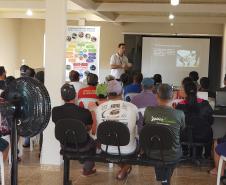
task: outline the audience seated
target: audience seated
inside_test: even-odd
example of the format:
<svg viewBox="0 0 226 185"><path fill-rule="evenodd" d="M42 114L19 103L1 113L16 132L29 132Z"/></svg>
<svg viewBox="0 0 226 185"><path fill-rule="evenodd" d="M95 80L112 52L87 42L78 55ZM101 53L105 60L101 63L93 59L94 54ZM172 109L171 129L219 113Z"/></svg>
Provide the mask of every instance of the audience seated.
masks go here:
<svg viewBox="0 0 226 185"><path fill-rule="evenodd" d="M35 73L36 74L34 69L29 67L25 72L25 76L33 78L35 77Z"/></svg>
<svg viewBox="0 0 226 185"><path fill-rule="evenodd" d="M202 92L207 92L208 93L208 97L216 98L214 97L216 96L215 93L210 91L209 88L209 82L210 84L209 79L208 77L202 77L200 80L200 87L199 91Z"/></svg>
<svg viewBox="0 0 226 185"><path fill-rule="evenodd" d="M20 68L20 76L22 77L26 76L26 72L29 68L30 67L26 65L22 65Z"/></svg>
<svg viewBox="0 0 226 185"><path fill-rule="evenodd" d="M136 134L136 125L137 113L138 111L136 107L132 104L121 100L116 100L119 98L116 96L110 96L108 97L109 101L103 103L97 107L96 114L97 122L97 126L104 121L108 120L112 120L116 121L121 122L128 126L130 133L130 141L128 145L126 146L120 147L121 154L123 155L127 155L132 154L136 151L137 145L136 138L135 140ZM129 174L133 166L125 164L121 164L119 165L120 169L117 175L117 179L122 180ZM113 146L109 146L108 149L108 153L111 154L115 155L119 155L118 148L118 147ZM106 146L102 145L101 144L101 148L104 152L106 150Z"/></svg>
<svg viewBox="0 0 226 185"><path fill-rule="evenodd" d="M182 110L185 114L186 130L185 128L182 134L182 141L188 141L188 140L190 136L190 130L192 133L192 141L194 142L209 143L209 144L205 149L205 157L210 157L211 150L212 132L211 126L213 122L213 116L212 118L213 111L211 107L208 102L208 101L198 98L197 97L197 85L193 82L187 81L183 80L184 84L183 83L183 87L185 94L185 100L182 100L176 107L176 109ZM201 157L202 155L202 147L197 147L197 157ZM184 151L186 155L187 153L186 148L184 148Z"/></svg>
<svg viewBox="0 0 226 185"><path fill-rule="evenodd" d="M199 76L198 72L194 71L191 71L189 74L189 76L193 81L196 85L197 86L197 90L200 90L200 86L201 87L199 83L198 84Z"/></svg>
<svg viewBox="0 0 226 185"><path fill-rule="evenodd" d="M128 73L124 73L120 76L120 80L122 84L122 86L123 88L127 86L128 85L130 85L133 81L130 74Z"/></svg>
<svg viewBox="0 0 226 185"><path fill-rule="evenodd" d="M154 87L154 80L151 78L144 78L142 82L142 87L143 91L139 94L133 97L131 101L134 105L136 105L139 111L139 115L138 126L138 133L140 133L140 132L143 127L143 116L145 108L149 106L154 107L158 105L156 95L154 95L152 91Z"/></svg>
<svg viewBox="0 0 226 185"><path fill-rule="evenodd" d="M71 72L70 70L69 76L70 82L71 80L70 84L74 86L76 92L79 92L79 90L86 87L87 86L78 80L80 80L80 76L78 72L73 70Z"/></svg>
<svg viewBox="0 0 226 185"><path fill-rule="evenodd" d="M88 86L79 90L78 95L79 106L82 107L88 107L88 105L89 100L94 101L96 101L97 98L96 93L96 87L98 83L98 76L96 74L90 73L89 74L87 77L87 80ZM84 102L87 100L88 102Z"/></svg>
<svg viewBox="0 0 226 185"><path fill-rule="evenodd" d="M156 94L157 92L157 90L160 84L161 86L162 82L162 78L161 74L156 74L153 76L154 82L154 86L153 93Z"/></svg>
<svg viewBox="0 0 226 185"><path fill-rule="evenodd" d="M215 151L216 153L219 157L220 159L220 156L222 156L226 157L226 140L223 141L216 146ZM221 176L225 175L224 174L225 164L225 161L222 167L222 171ZM218 161L219 164L219 159Z"/></svg>
<svg viewBox="0 0 226 185"><path fill-rule="evenodd" d="M144 114L144 124L151 124L153 123L158 124L162 124L172 126L173 131L174 133L177 137L177 141L175 141L175 148L172 148L172 151L168 151L169 153L166 152L165 155L168 155L168 157L178 157L174 155L176 155L180 154L181 150L180 145L180 132L185 126L185 116L183 112L182 111L173 109L170 105L171 100L172 102L173 95L173 91L172 87L167 84L161 84L158 89L157 94L158 106L154 107L147 107ZM152 158L157 158L161 156L156 156L153 154Z"/></svg>
<svg viewBox="0 0 226 185"><path fill-rule="evenodd" d="M151 78L144 78L142 81L142 87L143 91L139 94L133 97L131 101L131 103L132 103L137 106L138 109L143 108L145 108L149 106L155 106L157 105L157 101L156 96L152 93L154 86L154 80Z"/></svg>
<svg viewBox="0 0 226 185"><path fill-rule="evenodd" d="M143 77L142 73L138 72L135 72L133 75L133 83L124 87L124 97L125 99L127 95L132 94L137 94L141 92L142 90L141 81L142 83ZM125 100L128 101L130 102L131 101L131 97L127 97L129 98Z"/></svg>
<svg viewBox="0 0 226 185"><path fill-rule="evenodd" d="M89 71L85 71L84 74L85 77L82 82L86 87L88 83L87 82L88 77L90 73Z"/></svg>
<svg viewBox="0 0 226 185"><path fill-rule="evenodd" d="M89 110L80 107L75 104L76 93L73 85L67 84L66 84L62 86L61 91L61 96L65 103L64 105L56 107L53 108L52 113L52 119L55 124L60 120L68 118L75 119L82 121L85 125L87 129L87 133L88 137L87 142L83 143L81 147L89 148L91 150L95 150L95 144L94 140L90 137L88 133L90 130L92 126L93 120L92 121L92 116ZM93 161L86 161L84 162L83 171L83 175L87 176L92 174L96 172L96 168L95 170L94 167L95 165Z"/></svg>
<svg viewBox="0 0 226 185"><path fill-rule="evenodd" d="M8 157L9 145L9 144L6 140L2 138L2 136L7 135L8 135L10 131L9 130L5 128L8 124L8 122L6 118L6 115L2 112L0 112L0 152L2 152L3 156L3 160L6 161ZM0 97L0 104L3 103L4 103L4 99Z"/></svg>
<svg viewBox="0 0 226 185"><path fill-rule="evenodd" d="M161 74L155 74L153 77L154 81L154 85L157 85L160 84L158 85L162 84L162 78Z"/></svg>
<svg viewBox="0 0 226 185"><path fill-rule="evenodd" d="M36 79L42 83L43 85L44 83L45 78L44 75L44 71L40 71L35 74L35 79Z"/></svg>
<svg viewBox="0 0 226 185"><path fill-rule="evenodd" d="M6 72L5 68L3 67L5 66L0 66L0 95L3 90L4 92L5 86Z"/></svg>
<svg viewBox="0 0 226 185"><path fill-rule="evenodd" d="M95 102L89 102L88 107L88 108L91 112L93 121L91 133L93 135L97 134L96 133L96 116L95 112L97 107L101 104L107 101L107 85L105 84L98 84L96 88L96 94L98 98Z"/></svg>
<svg viewBox="0 0 226 185"><path fill-rule="evenodd" d="M226 75L225 73L224 80L224 87L220 88L221 91L226 91Z"/></svg>
<svg viewBox="0 0 226 185"><path fill-rule="evenodd" d="M170 106L173 96L173 91L172 87L167 84L161 84L158 89L157 94L158 106L154 107L147 107L144 114L144 124L161 124L169 126L175 136L175 139L174 144L170 150L165 150L163 155L165 160L175 160L179 159L182 155L182 152L180 142L180 134L181 130L185 127L185 117L183 112L179 110L174 109ZM156 167L155 170L156 172L160 172L162 175L161 179L165 179L166 175L171 172L167 171L170 169L160 168ZM161 155L155 155L159 153L159 151L158 151L152 150L149 154L151 158L156 159L161 159Z"/></svg>
<svg viewBox="0 0 226 185"><path fill-rule="evenodd" d="M122 92L122 87L119 81L116 80L114 76L110 75L106 77L107 89L107 93L115 93L116 95L120 95Z"/></svg>

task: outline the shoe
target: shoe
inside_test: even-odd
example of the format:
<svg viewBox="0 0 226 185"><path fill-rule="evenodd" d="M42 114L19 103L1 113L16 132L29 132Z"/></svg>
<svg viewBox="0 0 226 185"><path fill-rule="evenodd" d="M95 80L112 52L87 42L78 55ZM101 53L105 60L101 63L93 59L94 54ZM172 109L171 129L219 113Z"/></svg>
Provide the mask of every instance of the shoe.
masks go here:
<svg viewBox="0 0 226 185"><path fill-rule="evenodd" d="M124 180L130 173L132 169L132 166L131 166L126 170L128 171L121 170L118 174L116 178L118 180Z"/></svg>
<svg viewBox="0 0 226 185"><path fill-rule="evenodd" d="M82 174L84 175L82 176L88 176L92 175L96 173L96 169L91 169L93 170L87 171L83 170Z"/></svg>

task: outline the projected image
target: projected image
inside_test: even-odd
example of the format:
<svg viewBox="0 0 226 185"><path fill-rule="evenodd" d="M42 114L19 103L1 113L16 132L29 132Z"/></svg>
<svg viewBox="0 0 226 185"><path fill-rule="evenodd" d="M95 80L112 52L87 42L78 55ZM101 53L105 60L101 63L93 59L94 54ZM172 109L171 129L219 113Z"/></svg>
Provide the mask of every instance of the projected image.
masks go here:
<svg viewBox="0 0 226 185"><path fill-rule="evenodd" d="M199 67L199 57L197 57L197 52L194 50L177 50L176 59L176 67Z"/></svg>

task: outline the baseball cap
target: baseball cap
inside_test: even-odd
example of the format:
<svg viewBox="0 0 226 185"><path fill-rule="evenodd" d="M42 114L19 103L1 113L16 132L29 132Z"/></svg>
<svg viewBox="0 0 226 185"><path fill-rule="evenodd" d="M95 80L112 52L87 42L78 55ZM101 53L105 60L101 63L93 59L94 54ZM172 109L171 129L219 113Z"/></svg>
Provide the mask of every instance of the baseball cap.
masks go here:
<svg viewBox="0 0 226 185"><path fill-rule="evenodd" d="M75 99L76 93L74 86L69 84L64 84L61 88L61 95L63 100L65 101L69 101Z"/></svg>
<svg viewBox="0 0 226 185"><path fill-rule="evenodd" d="M107 85L102 83L103 84L98 84L96 88L96 95L99 97L107 97Z"/></svg>
<svg viewBox="0 0 226 185"><path fill-rule="evenodd" d="M154 80L151 78L144 78L142 81L142 85L147 88L148 87L150 87L154 85Z"/></svg>

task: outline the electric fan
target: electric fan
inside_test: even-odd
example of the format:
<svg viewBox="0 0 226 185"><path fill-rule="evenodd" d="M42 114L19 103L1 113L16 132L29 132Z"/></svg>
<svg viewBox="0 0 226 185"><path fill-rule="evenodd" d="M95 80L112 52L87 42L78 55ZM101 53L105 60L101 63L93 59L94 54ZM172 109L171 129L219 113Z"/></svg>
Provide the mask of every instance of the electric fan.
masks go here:
<svg viewBox="0 0 226 185"><path fill-rule="evenodd" d="M48 92L43 84L32 78L28 77L21 77L12 82L7 88L4 93L5 98L7 102L0 104L0 112L4 112L5 115L7 115L7 119L11 130L11 150L12 156L11 179L11 185L17 185L18 174L17 147L18 136L29 137L35 136L44 130L47 126L49 122L51 113L51 107L50 98Z"/></svg>

